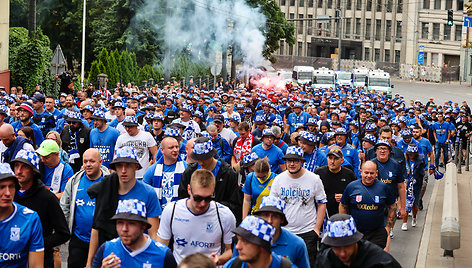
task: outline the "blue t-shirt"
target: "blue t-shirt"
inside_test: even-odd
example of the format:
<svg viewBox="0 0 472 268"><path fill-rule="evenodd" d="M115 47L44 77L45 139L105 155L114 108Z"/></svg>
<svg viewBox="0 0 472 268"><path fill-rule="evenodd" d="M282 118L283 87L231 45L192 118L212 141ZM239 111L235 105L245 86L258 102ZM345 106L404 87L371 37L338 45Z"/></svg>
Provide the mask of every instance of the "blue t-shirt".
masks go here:
<svg viewBox="0 0 472 268"><path fill-rule="evenodd" d="M386 184L378 180L374 180L373 186L365 186L360 179L348 184L342 196L341 201L342 205L348 205L351 216L354 218L358 230L365 234L380 228L384 228L385 226L384 222L385 208L394 203L396 198Z"/></svg>
<svg viewBox="0 0 472 268"><path fill-rule="evenodd" d="M441 125L439 122L435 122L432 126L432 130L436 133L437 142L440 143L445 143L447 140L448 136L448 132L449 130L453 130L453 126L452 128L449 123L444 121Z"/></svg>
<svg viewBox="0 0 472 268"><path fill-rule="evenodd" d="M272 257L272 261L268 268L279 268L281 264L281 257L275 253L273 252L271 253ZM223 268L229 268L233 265L232 264L237 257L234 257L227 262L226 262ZM241 268L248 268L248 266L246 262L242 262ZM296 266L292 264L292 267L296 267Z"/></svg>
<svg viewBox="0 0 472 268"><path fill-rule="evenodd" d="M60 191L58 192L63 192L66 186L68 180L72 177L74 173L72 167L67 163L66 163L62 160L60 160L60 161L56 167L52 168L52 169L45 165L44 166L44 173L43 182L48 189L50 189L55 169L60 163L64 164L64 167L60 183Z"/></svg>
<svg viewBox="0 0 472 268"><path fill-rule="evenodd" d="M287 123L290 127L290 134L294 132L295 130L295 124L301 124L305 125L308 121L309 118L311 118L311 115L306 112L302 111L299 116L295 114L297 113L293 112L288 115Z"/></svg>
<svg viewBox="0 0 472 268"><path fill-rule="evenodd" d="M44 139L44 137L40 129L36 124L32 123L31 125L27 125L29 126L33 129L37 146L40 146ZM11 124L15 131L15 134L18 134L19 128L20 130L23 126L19 120L12 123Z"/></svg>
<svg viewBox="0 0 472 268"><path fill-rule="evenodd" d="M242 191L244 193L251 196L251 212L254 208L259 197L260 197L261 200L263 196L268 196L270 192L270 188L269 186L268 190L262 197L261 194L268 186L271 181L275 178L275 174L271 172L272 173L268 174L268 178L264 181L262 181L257 177L255 172L250 172L246 178ZM253 211L257 211L258 207L257 208ZM259 204L260 206L260 201Z"/></svg>
<svg viewBox="0 0 472 268"><path fill-rule="evenodd" d="M77 190L75 202L75 211L73 228L73 232L78 238L87 243L91 242L90 241L91 232L95 207L95 198L91 199L87 193L87 189L92 185L102 180L103 175L94 181L89 180L86 174L84 173L80 180Z"/></svg>
<svg viewBox="0 0 472 268"><path fill-rule="evenodd" d="M146 205L147 218L157 217L161 215L162 213L161 207L155 191L152 187L139 180L136 180L136 183L131 190L127 193L123 195L119 195L119 200L136 199L143 201Z"/></svg>
<svg viewBox="0 0 472 268"><path fill-rule="evenodd" d="M428 168L429 156L427 155L433 151L433 149L431 143L428 139L421 137L421 139L419 140L417 140L419 148L421 148L421 149L423 153L426 166L425 165L425 170L429 169Z"/></svg>
<svg viewBox="0 0 472 268"><path fill-rule="evenodd" d="M380 162L376 160L374 160L377 164L378 171L378 175L377 179L383 182L388 185L392 193L396 197L398 197L398 183L403 183L403 179L402 177L400 164L396 161L391 158L389 158L387 162L383 163Z"/></svg>
<svg viewBox="0 0 472 268"><path fill-rule="evenodd" d="M34 211L13 201L14 211L10 216L0 221L0 235L2 243L0 245L0 267L15 267L22 268L28 266L28 252L40 252L44 251L44 244L42 226L38 214Z"/></svg>
<svg viewBox="0 0 472 268"><path fill-rule="evenodd" d="M111 127L107 127L106 131L101 132L95 128L91 130L90 135L90 148L95 148L99 150L104 166L109 167L109 165L113 159L115 145L117 140L121 133L116 129Z"/></svg>
<svg viewBox="0 0 472 268"><path fill-rule="evenodd" d="M280 165L285 163L286 162L282 158L284 155L281 149L274 145L272 145L270 149L266 150L263 148L262 143L257 145L252 148L251 152L255 152L258 156L260 158L264 158L267 156L269 160L269 165L271 166L271 170L274 174L278 174L281 173Z"/></svg>
<svg viewBox="0 0 472 268"><path fill-rule="evenodd" d="M169 248L161 243L148 238L145 244L142 248L132 251L125 246L119 237L105 243L98 249L93 261L92 268L98 268L102 266L103 259L113 253L121 260L120 266L124 267L177 267L176 262Z"/></svg>
<svg viewBox="0 0 472 268"><path fill-rule="evenodd" d="M111 127L115 128L117 127L119 123L123 122L123 120L120 121L116 118L110 122L109 125Z"/></svg>
<svg viewBox="0 0 472 268"><path fill-rule="evenodd" d="M54 108L54 110L51 114L53 115L56 122L58 121L58 119L62 118L63 115L58 109Z"/></svg>
<svg viewBox="0 0 472 268"><path fill-rule="evenodd" d="M287 230L282 227L280 234L277 240L273 242L271 246L272 252L276 253L276 254L289 259L292 263L298 267L302 268L306 267L306 268L310 267L307 248L305 243L303 239Z"/></svg>

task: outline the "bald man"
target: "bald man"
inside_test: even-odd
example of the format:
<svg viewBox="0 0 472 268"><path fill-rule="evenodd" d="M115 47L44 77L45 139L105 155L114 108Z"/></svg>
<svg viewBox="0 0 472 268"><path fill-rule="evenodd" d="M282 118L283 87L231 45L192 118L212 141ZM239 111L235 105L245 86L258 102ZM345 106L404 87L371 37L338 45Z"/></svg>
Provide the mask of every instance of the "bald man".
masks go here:
<svg viewBox="0 0 472 268"><path fill-rule="evenodd" d="M16 154L22 149L30 151L34 151L34 147L32 146L31 141L24 137L20 136L16 137L14 129L12 125L8 124L3 124L0 128L0 137L1 141L0 144L1 162L6 163L10 163L10 161L16 158Z"/></svg>
<svg viewBox="0 0 472 268"><path fill-rule="evenodd" d="M193 163L197 163L195 162L197 161L190 157L192 150L193 152L193 146L195 142L195 140L197 139L193 138L187 141L185 149L187 154L186 159L187 164Z"/></svg>
<svg viewBox="0 0 472 268"><path fill-rule="evenodd" d="M71 177L67 183L66 187L60 200L60 204L68 223L71 234L71 239L69 245L68 267L78 267L82 268L86 266L89 245L95 206L95 199L91 199L86 192L91 185L102 180L103 176L109 174L108 168L102 165L102 161L99 150L91 148L84 152L82 169Z"/></svg>

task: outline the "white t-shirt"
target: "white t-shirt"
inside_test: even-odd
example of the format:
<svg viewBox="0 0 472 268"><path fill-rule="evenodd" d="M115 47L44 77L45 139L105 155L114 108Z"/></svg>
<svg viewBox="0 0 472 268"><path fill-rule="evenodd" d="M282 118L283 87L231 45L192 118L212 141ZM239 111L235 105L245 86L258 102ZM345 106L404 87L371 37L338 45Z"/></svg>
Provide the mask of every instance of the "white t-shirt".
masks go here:
<svg viewBox="0 0 472 268"><path fill-rule="evenodd" d="M105 118L110 121L112 121L117 118L117 116L113 114L113 116L110 111L107 111L105 114Z"/></svg>
<svg viewBox="0 0 472 268"><path fill-rule="evenodd" d="M142 168L136 171L136 178L142 178L145 172L149 166L150 153L149 148L157 145L157 143L149 132L141 131L135 136L130 136L127 132L120 135L117 140L115 147L115 152L119 148L126 146L132 147L136 149L138 154L138 160L141 164Z"/></svg>
<svg viewBox="0 0 472 268"><path fill-rule="evenodd" d="M212 201L209 208L205 213L198 215L193 214L187 206L188 197L171 203L165 207L161 216L158 232L158 236L165 240L169 240L173 234L174 243L173 246L173 254L177 263L180 263L181 260L188 255L199 252L209 257L213 253L221 254L221 235L224 234L223 239L223 244L231 244L234 235L231 231L236 227L236 221L234 216L228 207ZM170 225L171 217L174 204L176 205L171 230ZM221 221L222 231L218 219L215 204L218 204L218 210Z"/></svg>
<svg viewBox="0 0 472 268"><path fill-rule="evenodd" d="M223 138L228 141L229 144L232 145L235 138L237 138L236 134L231 130L227 128L223 128L221 132L219 133L221 136Z"/></svg>
<svg viewBox="0 0 472 268"><path fill-rule="evenodd" d="M123 122L125 121L123 121L119 123L118 124L116 128L118 131L119 129L120 134L122 134L127 133L125 127L123 126ZM138 124L138 128L139 130L144 132L145 130L144 126L140 124Z"/></svg>
<svg viewBox="0 0 472 268"><path fill-rule="evenodd" d="M317 216L317 211L315 203L326 203L327 201L323 185L319 175L313 173L305 169L305 173L298 179L292 179L288 174L288 170L275 177L271 188L270 195L278 197L286 201L285 214L289 225L283 227L296 234L302 234L314 230Z"/></svg>
<svg viewBox="0 0 472 268"><path fill-rule="evenodd" d="M183 138L187 140L194 138L197 138L197 134L201 133L201 130L198 124L194 120L190 120L186 122L184 121L180 118L173 120L172 123L178 123L182 124L186 126L186 128L183 133ZM189 125L191 125L191 128L189 128Z"/></svg>

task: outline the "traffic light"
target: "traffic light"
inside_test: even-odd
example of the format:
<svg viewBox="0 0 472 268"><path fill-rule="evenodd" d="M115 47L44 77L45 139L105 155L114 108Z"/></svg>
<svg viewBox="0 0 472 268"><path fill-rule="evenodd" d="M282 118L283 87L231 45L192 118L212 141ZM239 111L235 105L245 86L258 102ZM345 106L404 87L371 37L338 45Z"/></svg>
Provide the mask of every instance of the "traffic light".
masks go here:
<svg viewBox="0 0 472 268"><path fill-rule="evenodd" d="M341 15L340 9L336 9L335 12L335 22L337 23L338 22Z"/></svg>
<svg viewBox="0 0 472 268"><path fill-rule="evenodd" d="M448 26L452 26L453 24L453 10L451 9L448 10L447 20L447 24Z"/></svg>

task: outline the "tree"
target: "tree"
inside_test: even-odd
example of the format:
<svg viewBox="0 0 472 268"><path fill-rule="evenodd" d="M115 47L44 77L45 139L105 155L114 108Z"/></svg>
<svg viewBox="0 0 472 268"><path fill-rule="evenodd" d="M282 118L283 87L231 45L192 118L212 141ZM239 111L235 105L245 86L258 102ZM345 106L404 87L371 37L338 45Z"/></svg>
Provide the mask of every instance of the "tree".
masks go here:
<svg viewBox="0 0 472 268"><path fill-rule="evenodd" d="M39 27L34 36L29 36L27 28L18 27L10 28L9 55L9 68L11 71L11 81L12 85L20 85L24 87L27 94L31 95L36 84L40 84L47 93L52 90L52 77L50 73L50 61L54 52L50 48L50 42L48 37L43 34Z"/></svg>

